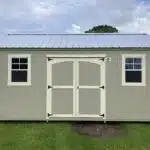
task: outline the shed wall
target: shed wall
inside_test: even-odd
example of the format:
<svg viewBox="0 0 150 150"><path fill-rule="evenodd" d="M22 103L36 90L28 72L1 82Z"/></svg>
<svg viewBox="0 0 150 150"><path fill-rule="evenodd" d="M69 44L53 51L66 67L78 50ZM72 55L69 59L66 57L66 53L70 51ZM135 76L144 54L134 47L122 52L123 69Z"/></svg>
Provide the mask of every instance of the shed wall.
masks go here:
<svg viewBox="0 0 150 150"><path fill-rule="evenodd" d="M1 69L0 78L0 120L46 120L46 58L46 54L91 54L95 53L101 54L105 54L109 57L111 57L111 62L106 62L106 110L107 120L116 121L145 121L150 120L150 99L149 101L150 93L150 82L149 84L150 69L148 64L150 64L150 51L131 51L133 52L125 51L104 51L106 50L100 52L91 50L87 52L85 51L72 52L70 51L64 52L66 51L48 51L50 52L44 51L11 51L0 51L0 71ZM122 69L121 54L134 53L138 54L142 53L146 54L146 86L122 86L121 84L122 78L121 80ZM13 53L20 53L27 54L27 53L31 54L31 80L32 86L7 86L8 74L8 55ZM65 120L72 118L64 118ZM81 120L80 117L76 119ZM93 120L90 117L89 120Z"/></svg>
<svg viewBox="0 0 150 150"><path fill-rule="evenodd" d="M12 51L2 52L1 50L0 55L0 71L1 69L0 76L0 120L45 120L46 112L46 72L45 74L46 69L45 60L44 53L29 52L27 53L32 54L31 57L31 80L32 85L30 86L9 86L7 85L8 79L8 54L16 53L20 53L27 54L24 52L10 52Z"/></svg>
<svg viewBox="0 0 150 150"><path fill-rule="evenodd" d="M106 86L107 84L106 93L106 103L107 103L106 107L107 115L107 119L113 121L145 121L149 120L150 122L150 98L149 100L150 94L150 85L149 81L150 71L149 65L150 61L150 52L146 51L140 52L127 52L123 51L125 52L108 52L107 55L111 57L113 60L109 63L107 63L106 74ZM122 59L121 54L127 54L125 53L136 54L146 54L146 86L122 86Z"/></svg>

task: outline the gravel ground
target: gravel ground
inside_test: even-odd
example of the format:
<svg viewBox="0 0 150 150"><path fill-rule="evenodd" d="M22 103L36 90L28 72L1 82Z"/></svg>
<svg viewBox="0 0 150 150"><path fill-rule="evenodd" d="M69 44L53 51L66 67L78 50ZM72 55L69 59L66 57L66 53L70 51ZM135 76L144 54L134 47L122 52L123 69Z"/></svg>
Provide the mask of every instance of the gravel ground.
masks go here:
<svg viewBox="0 0 150 150"><path fill-rule="evenodd" d="M118 123L111 123L107 124L109 123L103 124L105 123L91 122L76 122L78 123L73 123L72 127L74 131L80 134L86 135L99 138L106 137L118 137L122 136L121 137L126 135L127 133L123 125L122 125Z"/></svg>

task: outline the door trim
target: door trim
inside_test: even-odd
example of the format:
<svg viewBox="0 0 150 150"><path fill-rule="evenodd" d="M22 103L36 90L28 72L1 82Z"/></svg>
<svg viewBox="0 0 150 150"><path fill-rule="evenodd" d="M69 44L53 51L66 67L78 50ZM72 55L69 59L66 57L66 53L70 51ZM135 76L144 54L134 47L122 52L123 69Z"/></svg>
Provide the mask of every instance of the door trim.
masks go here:
<svg viewBox="0 0 150 150"><path fill-rule="evenodd" d="M51 104L52 95L49 94L53 92L51 90L50 92L48 91L53 89L50 88L49 90L48 87L49 83L51 86L52 82L51 84L51 79L49 77L48 71L49 72L53 71L52 70L52 68L48 60L49 59L46 59L46 63L47 67L46 76L47 80L46 81L46 120L50 119L49 118L48 114L51 114L51 110L50 109L52 108L49 107Z"/></svg>
<svg viewBox="0 0 150 150"><path fill-rule="evenodd" d="M93 58L93 59L97 58L106 57L106 54L67 54L69 55L65 54L47 54L46 57L55 58Z"/></svg>
<svg viewBox="0 0 150 150"><path fill-rule="evenodd" d="M101 104L105 106L105 107L102 108L101 113L104 114L103 120L107 121L106 120L106 63L104 61L103 64L101 67L102 72L101 73L101 84L104 85L104 89L102 89L101 96L102 98L103 96L103 100L101 102L103 103Z"/></svg>
<svg viewBox="0 0 150 150"><path fill-rule="evenodd" d="M71 88L73 88L73 114L55 114L52 116L50 117L93 117L98 117L98 115L94 116L96 115L77 115L78 113L78 108L79 110L78 106L77 108L78 102L76 102L76 97L78 92L77 92L76 88L79 81L78 80L78 76L76 72L79 68L78 67L78 60L82 60L85 58L89 58L88 62L92 62L97 64L99 62L95 59L97 58L106 57L106 54L75 54L77 55L71 54L67 54L69 55L63 54L47 54L46 57L47 58L53 58L56 60L52 60L50 64L50 61L47 59L46 60L47 69L46 72L46 79L47 77L46 84L46 120L49 120L49 118L48 114L51 113L51 108L50 106L52 102L52 95L49 93L52 93L52 88L48 89L48 85L50 84L51 86L52 82L51 79L49 76L52 71L52 64L56 63L56 61L59 62L63 62L69 60L69 61L73 61L73 86L68 86ZM101 112L103 112L105 114L103 118L104 119L106 119L106 89L102 89L101 96L103 96L103 105L105 106ZM106 66L104 61L102 61L103 65L102 65L104 70L101 74L101 79L103 76L103 79L101 83L105 86L106 86L105 75L106 70ZM57 86L58 88L60 87L58 86ZM63 58L62 60L60 59ZM95 60L90 60L93 59ZM55 85L54 87L56 87ZM93 87L94 89L94 86Z"/></svg>

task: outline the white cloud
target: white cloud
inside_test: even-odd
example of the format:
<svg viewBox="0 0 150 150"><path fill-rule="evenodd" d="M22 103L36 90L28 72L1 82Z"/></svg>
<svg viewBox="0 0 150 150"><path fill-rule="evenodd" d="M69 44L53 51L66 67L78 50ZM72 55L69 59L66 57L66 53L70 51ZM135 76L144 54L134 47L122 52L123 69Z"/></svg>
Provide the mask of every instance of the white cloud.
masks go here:
<svg viewBox="0 0 150 150"><path fill-rule="evenodd" d="M135 7L135 1L133 0L127 0L124 2L125 1L116 0L110 1L112 0L97 0L96 3L96 5L87 5L78 9L73 13L67 16L73 16L69 18L70 23L72 19L72 23L74 23L80 26L81 27L81 31L84 31L96 25L103 24L107 24L115 26L119 26L128 22L132 21L132 12Z"/></svg>
<svg viewBox="0 0 150 150"><path fill-rule="evenodd" d="M38 32L51 32L55 33L58 32L79 33L89 29L96 25L105 24L112 25L118 27L120 31L127 32L150 32L150 7L149 9L150 4L142 3L136 3L135 0L128 0L124 1L116 0L73 0L74 1L66 0L42 0L44 1L38 0L31 1L29 0L24 1L16 0L11 1L9 0L1 0L0 7L0 31L11 31L18 32L25 31L31 32L29 31Z"/></svg>
<svg viewBox="0 0 150 150"><path fill-rule="evenodd" d="M30 9L33 14L33 16L34 14L37 19L42 19L44 17L48 17L52 14L55 7L54 5L49 5L46 3L41 2L38 4L36 3L30 4Z"/></svg>
<svg viewBox="0 0 150 150"><path fill-rule="evenodd" d="M81 33L81 27L75 24L72 24L72 28L65 31L68 33Z"/></svg>
<svg viewBox="0 0 150 150"><path fill-rule="evenodd" d="M133 11L132 14L133 18L131 22L128 22L123 25L119 27L118 27L121 31L128 32L134 32L149 33L150 35L150 4L148 4L144 2L140 2L137 6Z"/></svg>
<svg viewBox="0 0 150 150"><path fill-rule="evenodd" d="M54 5L47 1L48 0L42 2L38 0L32 1L28 0L24 1L17 0L9 1L7 0L2 2L3 5L0 5L0 17L3 19L17 19L21 21L22 20L31 20L36 21L38 19L44 19L46 17L50 16L54 10Z"/></svg>

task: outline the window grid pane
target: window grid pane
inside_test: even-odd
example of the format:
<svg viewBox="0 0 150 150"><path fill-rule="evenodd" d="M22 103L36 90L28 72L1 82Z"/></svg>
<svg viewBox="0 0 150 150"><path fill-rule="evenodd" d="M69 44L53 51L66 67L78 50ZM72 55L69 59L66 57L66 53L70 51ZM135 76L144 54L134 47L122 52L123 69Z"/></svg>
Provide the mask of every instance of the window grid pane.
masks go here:
<svg viewBox="0 0 150 150"><path fill-rule="evenodd" d="M126 59L125 63L126 61L125 66L125 70L128 71L139 71L137 70L141 71L142 69L142 63L140 62L142 62L141 58L131 58L133 59L129 58L126 58ZM134 61L133 62L133 60L134 60Z"/></svg>
<svg viewBox="0 0 150 150"><path fill-rule="evenodd" d="M129 63L125 65L125 69L127 70L128 69L133 69L133 64L129 64Z"/></svg>
<svg viewBox="0 0 150 150"><path fill-rule="evenodd" d="M28 60L27 58L12 58L12 63L11 70L27 70L28 68L28 62L27 64Z"/></svg>
<svg viewBox="0 0 150 150"><path fill-rule="evenodd" d="M19 70L15 71L14 70L12 71L11 72L12 76L11 77L11 81L14 82L27 82L27 71L17 71Z"/></svg>
<svg viewBox="0 0 150 150"><path fill-rule="evenodd" d="M20 58L20 63L28 63L28 58Z"/></svg>
<svg viewBox="0 0 150 150"><path fill-rule="evenodd" d="M134 58L134 63L141 63L142 61L142 59L140 58Z"/></svg>
<svg viewBox="0 0 150 150"><path fill-rule="evenodd" d="M11 65L12 70L15 69L19 69L19 64L12 64L12 67Z"/></svg>
<svg viewBox="0 0 150 150"><path fill-rule="evenodd" d="M19 58L12 58L11 61L12 59L12 63L19 63Z"/></svg>
<svg viewBox="0 0 150 150"><path fill-rule="evenodd" d="M125 80L126 82L130 82L141 83L142 81L142 71L126 71L125 74Z"/></svg>
<svg viewBox="0 0 150 150"><path fill-rule="evenodd" d="M130 83L141 83L142 81L142 68L143 70L142 62L142 58L140 57L132 57L134 58L129 57L127 58L125 58L125 82Z"/></svg>
<svg viewBox="0 0 150 150"><path fill-rule="evenodd" d="M27 82L28 68L28 58L24 57L26 58L12 58L11 61L11 82Z"/></svg>
<svg viewBox="0 0 150 150"><path fill-rule="evenodd" d="M141 64L134 64L134 69L142 70L140 69L142 69L141 66L142 68Z"/></svg>
<svg viewBox="0 0 150 150"><path fill-rule="evenodd" d="M126 58L125 64L126 63L133 63L133 58Z"/></svg>
<svg viewBox="0 0 150 150"><path fill-rule="evenodd" d="M28 69L28 65L26 64L20 64L19 66L21 67L18 69L22 69L20 70L24 69Z"/></svg>

